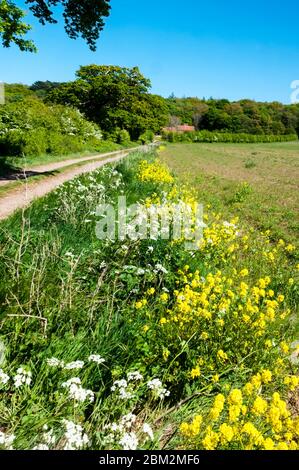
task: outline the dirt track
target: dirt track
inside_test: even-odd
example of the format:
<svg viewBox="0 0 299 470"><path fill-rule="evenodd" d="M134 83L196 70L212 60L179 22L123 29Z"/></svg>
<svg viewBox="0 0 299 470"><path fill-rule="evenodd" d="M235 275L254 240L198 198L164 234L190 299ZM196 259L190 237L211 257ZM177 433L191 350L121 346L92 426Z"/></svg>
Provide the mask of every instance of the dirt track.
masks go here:
<svg viewBox="0 0 299 470"><path fill-rule="evenodd" d="M48 172L63 168L83 161L94 160L97 158L102 159L97 161L93 161L85 165L69 169L60 174L48 177L42 180L29 183L29 181L24 179L22 184L16 188L7 191L4 196L0 198L0 220L5 219L18 209L23 208L30 204L35 199L44 196L65 182L72 179L77 176L84 173L93 171L108 163L117 161L127 156L130 151L120 151L89 157L85 157L82 159L69 160L62 162L45 165L34 168L35 171L42 173ZM34 169L30 167L30 172Z"/></svg>
<svg viewBox="0 0 299 470"><path fill-rule="evenodd" d="M0 178L0 187L5 186L10 184L14 181L18 181L19 179L23 180L27 173L29 177L34 175L34 176L50 173L57 170L71 166L75 164L79 164L86 161L86 162L97 159L102 159L106 157L112 157L113 155L117 155L121 152L119 150L117 151L100 154L91 155L83 157L64 160L59 162L55 162L37 166L24 167L18 174L14 174L6 176Z"/></svg>

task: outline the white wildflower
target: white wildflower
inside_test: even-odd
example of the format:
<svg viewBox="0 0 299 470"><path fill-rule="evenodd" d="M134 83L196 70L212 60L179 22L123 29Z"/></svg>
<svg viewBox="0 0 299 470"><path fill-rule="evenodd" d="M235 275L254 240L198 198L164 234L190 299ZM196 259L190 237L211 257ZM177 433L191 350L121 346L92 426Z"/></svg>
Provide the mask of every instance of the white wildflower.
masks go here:
<svg viewBox="0 0 299 470"><path fill-rule="evenodd" d="M24 369L24 368L21 367L17 369L17 374L13 377L15 387L18 388L24 385L30 385L32 380L32 374L31 372Z"/></svg>
<svg viewBox="0 0 299 470"><path fill-rule="evenodd" d="M143 380L143 378L142 374L138 371L134 372L131 372L127 374L127 377L129 382L132 381L136 381Z"/></svg>
<svg viewBox="0 0 299 470"><path fill-rule="evenodd" d="M121 399L128 399L133 398L134 395L129 391L127 390L128 384L127 380L123 379L114 382L112 388L111 386L111 391L118 391Z"/></svg>
<svg viewBox="0 0 299 470"><path fill-rule="evenodd" d="M149 389L155 390L161 387L162 386L162 382L158 379L154 379L150 381L148 381L147 385Z"/></svg>
<svg viewBox="0 0 299 470"><path fill-rule="evenodd" d="M84 362L82 361L75 361L70 363L69 363L64 366L65 371L66 370L81 369L84 367Z"/></svg>
<svg viewBox="0 0 299 470"><path fill-rule="evenodd" d="M141 268L138 268L136 271L136 275L144 275L145 274L145 270Z"/></svg>
<svg viewBox="0 0 299 470"><path fill-rule="evenodd" d="M237 228L238 227L234 224L227 222L229 221L224 221L223 224L224 228L225 227Z"/></svg>
<svg viewBox="0 0 299 470"><path fill-rule="evenodd" d="M62 387L68 389L69 397L74 400L79 402L83 402L87 400L88 400L92 403L94 400L94 394L95 393L90 390L84 389L81 385L81 381L80 379L75 377L71 379L66 382L62 383Z"/></svg>
<svg viewBox="0 0 299 470"><path fill-rule="evenodd" d="M115 440L115 435L112 433L111 433L106 436L105 436L103 440L104 444L109 445L109 444L113 444Z"/></svg>
<svg viewBox="0 0 299 470"><path fill-rule="evenodd" d="M124 388L120 388L119 391L119 395L121 399L130 399L134 397L134 394L130 392L129 392L125 389Z"/></svg>
<svg viewBox="0 0 299 470"><path fill-rule="evenodd" d="M150 425L146 423L145 422L142 429L144 433L148 435L148 436L153 442L154 438L154 434L152 429Z"/></svg>
<svg viewBox="0 0 299 470"><path fill-rule="evenodd" d="M62 361L54 357L47 359L46 362L49 367L57 367L64 368L65 364L64 361Z"/></svg>
<svg viewBox="0 0 299 470"><path fill-rule="evenodd" d="M118 380L114 382L112 388L111 386L111 391L116 391L117 388L127 388L128 384L126 380L124 379L120 380Z"/></svg>
<svg viewBox="0 0 299 470"><path fill-rule="evenodd" d="M126 428L131 428L134 423L135 423L137 418L135 414L130 413L122 417L120 422L122 427L124 426Z"/></svg>
<svg viewBox="0 0 299 470"><path fill-rule="evenodd" d="M88 359L90 363L91 362L94 362L99 365L104 363L105 361L106 360L99 355L90 355Z"/></svg>
<svg viewBox="0 0 299 470"><path fill-rule="evenodd" d="M49 447L45 444L40 444L36 446L31 450L38 451L45 451L49 450Z"/></svg>
<svg viewBox="0 0 299 470"><path fill-rule="evenodd" d="M158 379L153 379L147 383L148 388L153 391L157 398L163 399L164 398L169 396L170 394L170 392L165 388L163 386L162 382Z"/></svg>
<svg viewBox="0 0 299 470"><path fill-rule="evenodd" d="M51 429L50 431L46 432L43 433L43 439L46 444L51 445L55 444L56 440L53 429L52 431Z"/></svg>
<svg viewBox="0 0 299 470"><path fill-rule="evenodd" d="M6 448L11 448L13 443L15 439L15 436L12 434L5 434L5 433L0 431L0 446L2 446Z"/></svg>
<svg viewBox="0 0 299 470"><path fill-rule="evenodd" d="M159 272L166 274L168 273L167 269L162 265L161 264L157 264L156 263L154 272L158 273Z"/></svg>
<svg viewBox="0 0 299 470"><path fill-rule="evenodd" d="M89 445L89 439L82 426L78 425L77 425L71 421L65 420L64 419L64 423L66 431L65 433L66 443L64 447L64 450L76 450L81 449Z"/></svg>
<svg viewBox="0 0 299 470"><path fill-rule="evenodd" d="M116 423L112 423L110 427L111 431L115 432L113 433L122 432L123 430L123 425L118 424Z"/></svg>
<svg viewBox="0 0 299 470"><path fill-rule="evenodd" d="M10 377L5 373L4 372L1 368L0 370L0 384L4 385L8 384L7 383L10 379Z"/></svg>
<svg viewBox="0 0 299 470"><path fill-rule="evenodd" d="M125 433L120 440L119 443L123 448L125 450L136 450L138 446L138 439L135 433L133 432L129 432L131 433Z"/></svg>

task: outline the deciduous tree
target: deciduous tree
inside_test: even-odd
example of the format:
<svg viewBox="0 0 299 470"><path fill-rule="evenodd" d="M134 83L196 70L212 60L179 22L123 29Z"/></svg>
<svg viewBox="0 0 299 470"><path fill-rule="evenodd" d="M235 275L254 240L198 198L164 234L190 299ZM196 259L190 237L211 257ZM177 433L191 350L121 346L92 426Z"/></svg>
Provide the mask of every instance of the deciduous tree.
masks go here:
<svg viewBox="0 0 299 470"><path fill-rule="evenodd" d="M47 23L57 23L55 16L55 7L61 7L63 14L66 32L70 38L75 39L81 36L93 51L96 49L96 43L100 34L104 27L104 18L109 16L110 12L110 0L25 0L33 14L40 22L43 26ZM8 47L15 43L22 51L36 51L36 47L34 43L26 38L28 32L32 27L24 21L25 13L13 0L0 0L0 36L4 47Z"/></svg>

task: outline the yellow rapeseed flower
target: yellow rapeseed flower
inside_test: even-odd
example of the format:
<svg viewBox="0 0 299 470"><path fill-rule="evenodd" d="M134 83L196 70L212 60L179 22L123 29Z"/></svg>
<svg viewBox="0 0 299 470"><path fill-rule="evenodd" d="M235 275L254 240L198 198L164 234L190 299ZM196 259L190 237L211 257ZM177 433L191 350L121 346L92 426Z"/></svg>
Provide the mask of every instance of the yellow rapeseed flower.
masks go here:
<svg viewBox="0 0 299 470"><path fill-rule="evenodd" d="M217 356L219 360L224 362L228 360L228 357L227 352L226 354L223 350L219 350L217 354Z"/></svg>
<svg viewBox="0 0 299 470"><path fill-rule="evenodd" d="M201 371L198 365L197 367L193 368L190 373L191 378L194 379L195 379L201 376Z"/></svg>

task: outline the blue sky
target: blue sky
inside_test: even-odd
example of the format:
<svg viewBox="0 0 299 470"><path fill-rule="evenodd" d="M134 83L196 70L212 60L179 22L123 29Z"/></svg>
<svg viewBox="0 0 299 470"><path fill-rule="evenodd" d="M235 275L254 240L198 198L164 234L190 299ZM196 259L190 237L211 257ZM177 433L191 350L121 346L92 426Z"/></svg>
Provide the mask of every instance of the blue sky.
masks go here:
<svg viewBox="0 0 299 470"><path fill-rule="evenodd" d="M68 38L64 32L62 24L43 27L34 20L30 37L35 40L39 50L38 54L20 53L15 46L5 50L0 47L0 81L31 83L37 80L71 81L78 66L92 63L131 66L138 65L143 73L152 80L152 92L168 96L173 92L177 96L193 96L235 99L248 98L266 101L278 100L289 104L291 95L290 83L294 80L299 80L299 0L237 0L205 2L200 0L183 1L179 0L111 0L112 11L95 53L91 52L82 40L75 41ZM24 1L15 1L23 7Z"/></svg>

